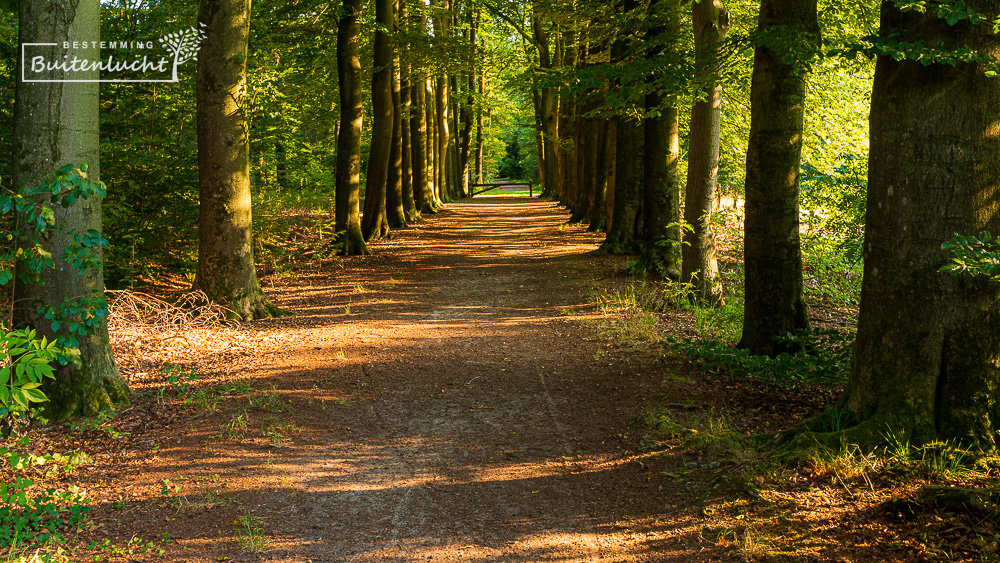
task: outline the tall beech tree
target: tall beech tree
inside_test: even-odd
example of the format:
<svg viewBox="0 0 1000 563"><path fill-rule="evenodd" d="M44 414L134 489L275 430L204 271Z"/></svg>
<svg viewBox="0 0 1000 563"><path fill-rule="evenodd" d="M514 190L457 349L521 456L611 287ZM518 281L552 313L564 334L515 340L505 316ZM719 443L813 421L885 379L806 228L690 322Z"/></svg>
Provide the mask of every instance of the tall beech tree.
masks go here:
<svg viewBox="0 0 1000 563"><path fill-rule="evenodd" d="M428 190L427 137L427 123L425 113L425 81L423 77L415 73L410 75L412 80L411 93L411 107L410 128L411 142L412 184L415 212L418 214L431 208Z"/></svg>
<svg viewBox="0 0 1000 563"><path fill-rule="evenodd" d="M1000 282L938 271L951 257L940 245L958 233L1000 232L997 195L1000 190L1000 130L995 109L1000 107L1000 84L981 63L930 64L883 55L877 58L870 118L870 161L864 247L864 273L853 367L841 404L861 423L847 432L851 443L878 444L887 430L915 445L945 439L987 450L996 449L1000 427L1000 368L996 362L1000 354ZM892 1L881 4L880 38L899 30L898 41L936 45L940 40L944 54L968 49L1000 59L1000 37L991 32L992 22L1000 13L1000 1L969 0L968 10L988 16L976 26L964 19L951 26L933 12L901 12Z"/></svg>
<svg viewBox="0 0 1000 563"><path fill-rule="evenodd" d="M722 106L722 87L718 83L718 50L728 31L729 15L720 0L694 0L692 10L696 57L695 85L700 89L691 111L687 180L684 217L691 230L683 233L684 243L682 250L682 281L692 283L699 299L709 303L720 303L722 299L722 288L716 281L718 270L711 220L714 212L719 163L719 141Z"/></svg>
<svg viewBox="0 0 1000 563"><path fill-rule="evenodd" d="M340 235L341 253L345 255L363 255L368 253L360 223L360 159L363 111L361 91L361 67L358 44L360 33L359 17L362 5L362 0L343 0L343 13L339 21L337 40L337 60L339 84L341 129L338 137L337 148L335 207L335 229Z"/></svg>
<svg viewBox="0 0 1000 563"><path fill-rule="evenodd" d="M751 122L746 162L745 201L745 301L743 331L739 346L756 355L776 355L783 350L777 339L791 332L810 327L803 296L802 262L799 231L799 177L805 97L805 77L801 68L783 60L790 53L761 43L755 48L751 90ZM764 38L795 32L819 39L816 0L762 0L758 22L758 34Z"/></svg>
<svg viewBox="0 0 1000 563"><path fill-rule="evenodd" d="M641 238L642 214L642 189L643 131L638 119L620 111L612 120L610 136L613 148L609 147L608 161L613 163L613 167L609 172L612 176L608 181L608 223L606 227L607 235L601 247L602 251L612 253L629 253L638 251ZM613 64L623 64L626 54L632 47L632 43L623 32L612 43L610 59ZM630 14L639 6L635 0L621 0L620 5L624 14ZM610 91L616 91L621 87L616 81L610 85ZM639 106L641 101L633 98L630 105Z"/></svg>
<svg viewBox="0 0 1000 563"><path fill-rule="evenodd" d="M399 49L394 47L392 63L391 88L392 118L392 129L386 188L386 197L385 210L387 221L390 228L404 228L408 225L404 207L403 165L404 161L403 148L402 104ZM398 0L393 3L393 22L399 22L395 15L398 11Z"/></svg>
<svg viewBox="0 0 1000 563"><path fill-rule="evenodd" d="M644 156L643 169L644 187L643 196L644 230L642 250L648 268L672 280L679 280L681 271L680 198L680 183L678 169L680 154L679 131L679 113L674 93L663 94L657 86L655 76L648 79L651 89L645 96L646 116L643 125ZM649 16L653 23L646 36L655 41L667 41L673 45L678 39L680 29L680 2L676 0L655 0L649 4ZM663 53L664 47L656 45L648 53L648 57L657 58Z"/></svg>
<svg viewBox="0 0 1000 563"><path fill-rule="evenodd" d="M407 57L410 53L408 46L405 42L397 45L398 50L402 52L401 59L399 91L400 91L400 117L402 157L402 175L401 179L402 189L402 199L404 219L408 222L416 221L419 217L419 211L416 205L413 186L414 178L413 152L411 130L411 110L412 106L411 95L411 64ZM408 31L411 26L411 18L408 13L406 0L398 0L397 23L404 32Z"/></svg>
<svg viewBox="0 0 1000 563"><path fill-rule="evenodd" d="M249 143L244 104L246 89L246 61L249 30L250 0L201 0L198 21L205 26L206 36L199 55L196 92L199 184L199 251L195 287L205 292L210 299L223 305L237 318L250 319L271 316L280 312L268 303L258 281L253 255L252 214L249 169Z"/></svg>
<svg viewBox="0 0 1000 563"><path fill-rule="evenodd" d="M14 118L14 183L19 187L43 179L45 175L67 164L88 165L88 177L95 181L99 178L98 83L41 82L27 83L19 80L16 84ZM13 319L15 327L29 326L50 339L62 334L52 330L52 323L38 312L40 308L57 307L66 300L95 299L103 303L104 278L102 268L92 268L81 274L62 257L73 241L74 234L101 230L102 210L100 198L92 196L78 201L70 207L52 206L56 227L43 234L42 247L51 254L55 266L42 274L43 285L15 282ZM55 381L45 381L44 390L49 399L48 416L59 419L80 414L93 415L115 404L128 402L128 388L115 363L109 341L106 316L102 316L87 335L78 335L80 362L57 367ZM60 1L21 0L19 7L19 43L62 43L66 41L100 41L100 3L96 0ZM56 69L46 79L99 79L98 72L73 72L71 76ZM74 50L76 57L94 60L100 56L97 48ZM101 248L93 247L96 258L101 258ZM52 47L49 56L54 57L58 51Z"/></svg>
<svg viewBox="0 0 1000 563"><path fill-rule="evenodd" d="M375 32L373 52L373 72L371 85L373 122L365 189L365 204L362 222L362 231L366 241L381 239L389 233L389 227L386 212L386 194L393 140L394 118L392 89L393 83L393 50L392 39L389 34L394 28L393 0L375 0L376 21L379 25Z"/></svg>

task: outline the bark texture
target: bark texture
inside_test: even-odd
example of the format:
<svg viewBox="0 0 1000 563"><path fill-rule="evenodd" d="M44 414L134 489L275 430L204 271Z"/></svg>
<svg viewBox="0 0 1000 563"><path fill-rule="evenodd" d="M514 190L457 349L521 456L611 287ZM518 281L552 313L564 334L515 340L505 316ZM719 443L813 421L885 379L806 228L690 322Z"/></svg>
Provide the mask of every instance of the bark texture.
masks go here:
<svg viewBox="0 0 1000 563"><path fill-rule="evenodd" d="M411 97L412 117L410 118L412 186L415 210L417 215L430 206L426 190L427 184L427 157L426 153L427 137L427 124L424 111L424 79L413 75L413 84L411 88Z"/></svg>
<svg viewBox="0 0 1000 563"><path fill-rule="evenodd" d="M745 310L741 346L755 355L776 355L785 349L775 340L793 331L809 328L809 324L803 296L802 263L800 247L798 193L806 78L781 59L785 54L759 45L755 50L751 89L751 125L746 165L745 198ZM795 28L818 37L817 0L762 0L758 28L763 33L775 33L776 26Z"/></svg>
<svg viewBox="0 0 1000 563"><path fill-rule="evenodd" d="M99 179L98 83L27 83L16 81L14 120L14 184L21 187L67 164L89 165L88 177ZM101 231L101 203L99 198L91 197L68 208L52 206L57 228L47 231L40 243L54 257L55 267L43 275L44 285L25 285L19 283L15 285L13 320L16 328L31 326L51 340L56 336L49 321L37 312L39 307L60 305L67 298L103 296L103 271L92 269L81 275L61 258L76 232L83 233L90 229ZM109 343L106 318L88 336L78 336L81 364L57 367L55 382L47 380L43 388L50 401L46 407L50 418L61 419L80 414L92 415L117 403L128 403L128 389L116 366ZM21 0L19 8L19 42L24 43L59 43L83 39L99 41L99 4L96 0L45 2L34 0ZM98 49L80 49L73 52L78 58L97 59ZM74 73L71 78L97 78L96 74ZM64 78L57 70L45 77L58 80ZM49 54L50 60L57 54L54 47ZM97 258L101 257L100 249L96 247Z"/></svg>
<svg viewBox="0 0 1000 563"><path fill-rule="evenodd" d="M694 0L692 12L695 44L697 56L695 81L702 89L701 94L704 98L696 100L692 108L690 127L688 167L684 219L690 229L683 232L684 243L682 250L682 281L691 283L699 301L717 305L722 303L722 287L717 283L718 271L714 235L711 224L715 208L715 195L718 177L719 141L722 107L722 87L717 84L718 64L718 48L725 38L729 25L729 15L720 0Z"/></svg>
<svg viewBox="0 0 1000 563"><path fill-rule="evenodd" d="M636 120L621 116L616 118L615 133L615 169L612 218L605 240L601 247L601 251L618 254L638 252L642 229L643 159L643 128Z"/></svg>
<svg viewBox="0 0 1000 563"><path fill-rule="evenodd" d="M360 147L363 113L361 93L361 68L358 45L360 33L359 17L362 4L361 0L343 0L344 13L339 22L337 42L337 56L339 85L341 129L337 146L335 228L340 235L341 253L345 255L363 255L368 254L361 227L360 216Z"/></svg>
<svg viewBox="0 0 1000 563"><path fill-rule="evenodd" d="M251 194L249 174L248 131L243 104L246 93L246 62L250 17L250 0L201 0L198 21L206 26L206 38L199 53L196 94L199 177L199 253L195 287L204 291L210 299L227 307L235 318L250 319L272 316L279 311L267 302L258 282L253 255Z"/></svg>
<svg viewBox="0 0 1000 563"><path fill-rule="evenodd" d="M392 97L393 49L390 36L386 30L393 30L393 0L375 0L376 20L380 25L375 34L374 47L374 66L371 86L373 123L370 149L367 167L364 214L362 220L362 230L366 242L380 239L388 235L389 227L386 211L387 184L389 175L390 157L393 141L393 101Z"/></svg>
<svg viewBox="0 0 1000 563"><path fill-rule="evenodd" d="M391 88L392 114L392 132L386 190L386 215L389 228L405 228L407 224L404 207L403 164L403 136L401 99L400 62L398 50L394 48ZM394 2L394 6L398 6L398 2Z"/></svg>
<svg viewBox="0 0 1000 563"><path fill-rule="evenodd" d="M680 151L679 140L679 113L675 101L656 90L657 86L651 77L648 82L654 90L645 96L646 116L643 126L644 152L643 173L644 181L643 202L644 224L642 250L648 269L674 281L680 279L681 270L680 199L680 184L678 169ZM651 29L647 36L654 38L665 34L669 37L676 37L679 30L679 3L674 0L656 0L649 5L651 17L664 19L663 26ZM659 48L651 51L647 56L655 59L663 49Z"/></svg>
<svg viewBox="0 0 1000 563"><path fill-rule="evenodd" d="M870 123L870 162L864 250L865 266L853 370L842 403L862 425L857 429L876 438L889 427L897 437L919 444L937 439L952 440L987 450L996 449L1000 427L1000 330L1000 282L938 272L951 256L939 246L957 233L1000 232L1000 126L995 115L1000 104L1000 82L985 75L985 67L961 62L955 67L939 64L926 65L884 56L877 59ZM933 15L899 11L890 1L882 4L881 34L902 29L901 41L943 42L948 52L967 47L1000 58L1000 39L988 29L1000 10L1000 1L970 1L969 9L988 15L986 22L976 27L966 21L950 26Z"/></svg>

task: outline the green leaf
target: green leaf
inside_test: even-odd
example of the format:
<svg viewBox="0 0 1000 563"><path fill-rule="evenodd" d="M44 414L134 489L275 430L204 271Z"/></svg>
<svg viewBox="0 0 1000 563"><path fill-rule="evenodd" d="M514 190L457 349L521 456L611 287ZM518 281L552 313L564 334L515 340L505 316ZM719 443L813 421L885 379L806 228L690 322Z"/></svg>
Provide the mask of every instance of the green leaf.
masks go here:
<svg viewBox="0 0 1000 563"><path fill-rule="evenodd" d="M45 402L48 400L45 394L41 390L33 388L31 389L25 389L22 387L23 394L28 401L38 403Z"/></svg>

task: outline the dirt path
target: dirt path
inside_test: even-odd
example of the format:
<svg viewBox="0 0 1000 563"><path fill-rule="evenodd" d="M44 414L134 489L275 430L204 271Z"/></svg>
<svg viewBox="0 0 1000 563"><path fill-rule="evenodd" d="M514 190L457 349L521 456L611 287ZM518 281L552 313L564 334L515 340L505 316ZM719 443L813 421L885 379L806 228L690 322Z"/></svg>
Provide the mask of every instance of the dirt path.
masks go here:
<svg viewBox="0 0 1000 563"><path fill-rule="evenodd" d="M563 224L568 215L550 202L520 197L482 197L449 205L446 211L374 247L374 256L334 262L268 290L279 305L297 312L297 316L253 323L245 329L250 348L216 365L199 364L219 398L219 409L192 416L188 404L139 401L120 425L131 429L134 450L109 456L107 479L137 466L124 493L120 484L101 484L101 469L90 475L92 487L109 487L96 512L107 524L94 538L168 537L157 544L168 561L252 560L333 562L402 561L690 561L699 550L697 509L669 490L637 453L638 435L629 430L646 394L666 392L660 368L645 368L607 347L581 319L589 314L588 294L597 271L609 272L608 258L589 256L601 237ZM248 553L237 542L249 513L270 547L261 554ZM219 381L241 381L256 390L256 403L228 390ZM142 436L144 419L166 420L170 434ZM277 398L272 406L260 402L270 394ZM142 560L134 550L125 560Z"/></svg>
<svg viewBox="0 0 1000 563"><path fill-rule="evenodd" d="M295 495L276 494L265 502L290 517L272 531L296 544L289 555L314 561L542 561L661 561L662 537L669 532L657 523L661 499L643 493L643 477L628 463L635 444L623 444L623 427L634 401L623 400L623 367L601 354L601 346L565 314L584 306L589 260L581 255L593 249L599 237L559 227L566 217L551 203L523 198L482 198L451 205L446 213L376 251L383 257L351 287L338 287L332 300L313 304L315 324L295 349L256 368L257 374L286 374L341 395L348 392L350 405L331 408L325 425L273 466L289 476ZM299 310L309 308L311 297L307 294L287 297L281 304Z"/></svg>

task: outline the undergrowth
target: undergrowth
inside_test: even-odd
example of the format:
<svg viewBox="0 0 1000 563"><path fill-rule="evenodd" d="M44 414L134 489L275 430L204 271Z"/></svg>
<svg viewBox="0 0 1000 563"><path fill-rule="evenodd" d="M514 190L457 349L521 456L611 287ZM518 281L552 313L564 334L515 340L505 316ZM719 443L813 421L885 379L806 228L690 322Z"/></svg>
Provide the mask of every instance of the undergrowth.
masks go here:
<svg viewBox="0 0 1000 563"><path fill-rule="evenodd" d="M797 385L802 383L832 385L840 385L845 382L850 371L854 337L833 329L822 329L811 331L801 331L787 335L781 341L801 350L795 353L782 353L775 357L752 355L746 350L740 349L713 339L708 340L668 337L664 344L673 350L683 352L690 362L702 369L714 373L723 372L742 377L757 377L767 382Z"/></svg>

